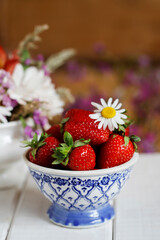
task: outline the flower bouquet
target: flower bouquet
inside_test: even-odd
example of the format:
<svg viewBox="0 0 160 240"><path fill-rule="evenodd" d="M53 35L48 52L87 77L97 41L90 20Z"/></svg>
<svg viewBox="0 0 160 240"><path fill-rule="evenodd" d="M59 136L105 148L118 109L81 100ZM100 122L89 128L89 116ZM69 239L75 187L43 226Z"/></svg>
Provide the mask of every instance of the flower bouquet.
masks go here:
<svg viewBox="0 0 160 240"><path fill-rule="evenodd" d="M0 171L6 169L6 167L20 158L23 150L19 147L20 141L25 136L29 138L33 137L34 133L40 134L45 129L49 127L49 123L56 115L61 115L66 104L73 101L73 98L69 90L62 87L56 90L51 78L51 74L69 58L75 54L75 50L71 49L64 50L57 54L50 56L46 61L42 55L39 55L33 58L31 54L30 50L36 47L36 42L41 40L39 34L48 29L48 25L43 25L41 26L36 26L33 32L27 35L20 43L16 50L9 54L6 53L4 49L0 46L0 137L1 143L0 147L1 157L1 166Z"/></svg>

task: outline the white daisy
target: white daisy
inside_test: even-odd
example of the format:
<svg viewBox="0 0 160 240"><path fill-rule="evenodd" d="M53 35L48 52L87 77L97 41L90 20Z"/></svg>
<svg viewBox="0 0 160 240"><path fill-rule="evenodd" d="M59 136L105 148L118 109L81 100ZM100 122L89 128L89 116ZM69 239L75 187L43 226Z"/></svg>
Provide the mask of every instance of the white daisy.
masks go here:
<svg viewBox="0 0 160 240"><path fill-rule="evenodd" d="M112 104L113 99L111 98L109 98L107 104L105 100L101 98L101 100L100 98L101 104L95 103L96 102L91 102L92 105L98 109L94 110L95 113L94 114L90 114L89 116L91 119L95 119L95 122L100 122L98 126L98 129L100 129L103 127L104 130L108 127L110 131L114 131L113 130L118 128L118 124L123 124L125 123L123 119L125 119L128 117L124 114L123 114L125 111L125 109L120 109L122 105L123 104L119 103L119 99L116 99Z"/></svg>
<svg viewBox="0 0 160 240"><path fill-rule="evenodd" d="M6 118L6 116L11 116L11 111L13 108L12 107L8 107L0 106L0 122L5 123L7 123L8 122Z"/></svg>
<svg viewBox="0 0 160 240"><path fill-rule="evenodd" d="M10 89L9 88L8 93L11 98L16 100L20 105L24 105L28 102L30 102L37 99L41 102L43 103L42 108L45 112L50 118L58 114L61 114L63 111L64 102L63 101L60 97L55 88L50 77L45 75L44 71L40 70L35 67L28 67L25 71L21 64L17 64L12 75L13 82L14 86Z"/></svg>

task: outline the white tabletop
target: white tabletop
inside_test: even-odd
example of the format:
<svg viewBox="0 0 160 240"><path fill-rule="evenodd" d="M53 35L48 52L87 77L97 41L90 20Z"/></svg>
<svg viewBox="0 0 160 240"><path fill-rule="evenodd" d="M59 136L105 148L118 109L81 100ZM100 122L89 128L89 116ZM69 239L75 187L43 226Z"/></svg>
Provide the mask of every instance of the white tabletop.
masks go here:
<svg viewBox="0 0 160 240"><path fill-rule="evenodd" d="M138 162L132 172L129 180L119 196L113 202L116 211L116 215L115 219L99 227L87 229L69 229L57 226L49 221L46 215L46 211L51 203L41 194L33 180L29 174L29 172L23 161L16 166L14 173L14 175L16 170L16 186L8 189L5 188L0 190L0 240L52 240L50 239L59 240L86 240L90 239L95 240L160 240L160 154L141 154Z"/></svg>

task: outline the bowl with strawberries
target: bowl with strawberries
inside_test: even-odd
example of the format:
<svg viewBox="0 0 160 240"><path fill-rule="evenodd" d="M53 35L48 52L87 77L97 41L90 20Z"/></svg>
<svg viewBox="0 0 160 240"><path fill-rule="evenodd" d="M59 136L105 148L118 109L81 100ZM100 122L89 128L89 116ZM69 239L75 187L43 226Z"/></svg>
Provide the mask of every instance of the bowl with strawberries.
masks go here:
<svg viewBox="0 0 160 240"><path fill-rule="evenodd" d="M47 212L49 218L53 223L70 228L81 228L98 226L113 218L115 214L114 208L109 202L118 194L125 184L129 177L132 169L139 157L137 150L136 142L140 141L140 138L134 135L129 136L129 123L125 109L120 109L122 105L117 98L114 102L110 97L107 103L104 99L100 99L100 103L90 103L96 108L93 112L81 109L72 109L66 112L61 123L54 125L39 137L35 134L32 140L25 142L26 147L30 147L24 155L25 160L29 168L31 174L40 190L52 203Z"/></svg>

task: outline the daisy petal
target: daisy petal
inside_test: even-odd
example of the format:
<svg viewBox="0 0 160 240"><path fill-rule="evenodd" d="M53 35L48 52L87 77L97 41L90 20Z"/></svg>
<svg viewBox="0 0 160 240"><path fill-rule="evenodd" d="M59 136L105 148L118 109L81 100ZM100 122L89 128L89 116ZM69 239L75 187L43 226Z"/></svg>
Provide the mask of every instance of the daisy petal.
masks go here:
<svg viewBox="0 0 160 240"><path fill-rule="evenodd" d="M117 130L118 126L118 125L114 118L112 118L112 123L115 129L116 128Z"/></svg>
<svg viewBox="0 0 160 240"><path fill-rule="evenodd" d="M100 100L102 105L104 106L102 107L107 107L107 105L104 99L102 98Z"/></svg>
<svg viewBox="0 0 160 240"><path fill-rule="evenodd" d="M123 103L119 103L115 108L117 110L121 108L122 104Z"/></svg>
<svg viewBox="0 0 160 240"><path fill-rule="evenodd" d="M96 120L95 119L94 123L99 122L102 120L100 118Z"/></svg>
<svg viewBox="0 0 160 240"><path fill-rule="evenodd" d="M120 118L116 118L116 122L119 124L124 124L125 122Z"/></svg>
<svg viewBox="0 0 160 240"><path fill-rule="evenodd" d="M91 114L88 116L92 119L96 119L100 117L102 115L99 113L94 113L96 114Z"/></svg>
<svg viewBox="0 0 160 240"><path fill-rule="evenodd" d="M108 122L108 127L110 131L113 131L114 129L111 119L109 119Z"/></svg>
<svg viewBox="0 0 160 240"><path fill-rule="evenodd" d="M97 109L93 111L95 112L93 113L101 113L101 111Z"/></svg>
<svg viewBox="0 0 160 240"><path fill-rule="evenodd" d="M104 123L105 119L103 118L99 124L98 127L98 129L101 129Z"/></svg>
<svg viewBox="0 0 160 240"><path fill-rule="evenodd" d="M109 108L112 104L112 98L109 98L108 103L107 104Z"/></svg>
<svg viewBox="0 0 160 240"><path fill-rule="evenodd" d="M97 108L97 109L101 111L103 108L103 106L97 103L93 102L91 102L91 106L92 105Z"/></svg>
<svg viewBox="0 0 160 240"><path fill-rule="evenodd" d="M127 119L127 116L124 114L120 114L120 117L124 119Z"/></svg>
<svg viewBox="0 0 160 240"><path fill-rule="evenodd" d="M119 99L117 99L113 102L112 107L115 108L116 107L119 101Z"/></svg>
<svg viewBox="0 0 160 240"><path fill-rule="evenodd" d="M103 123L103 128L105 131L108 125L108 121L105 120L104 125Z"/></svg>
<svg viewBox="0 0 160 240"><path fill-rule="evenodd" d="M122 113L126 111L125 109L121 109L116 111L118 113Z"/></svg>

